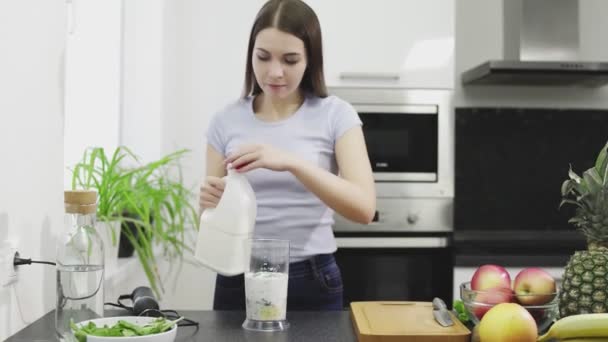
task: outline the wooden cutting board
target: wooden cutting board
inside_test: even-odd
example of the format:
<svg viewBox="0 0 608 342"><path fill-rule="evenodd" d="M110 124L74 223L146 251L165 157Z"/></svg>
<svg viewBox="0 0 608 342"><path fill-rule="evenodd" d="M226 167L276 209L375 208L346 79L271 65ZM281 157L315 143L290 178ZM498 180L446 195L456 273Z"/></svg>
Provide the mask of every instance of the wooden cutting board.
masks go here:
<svg viewBox="0 0 608 342"><path fill-rule="evenodd" d="M381 302L351 302L351 316L356 334L359 342L468 342L470 338L470 331L450 312L454 325L447 327L443 327L436 322L433 316L431 302L396 302L385 301Z"/></svg>

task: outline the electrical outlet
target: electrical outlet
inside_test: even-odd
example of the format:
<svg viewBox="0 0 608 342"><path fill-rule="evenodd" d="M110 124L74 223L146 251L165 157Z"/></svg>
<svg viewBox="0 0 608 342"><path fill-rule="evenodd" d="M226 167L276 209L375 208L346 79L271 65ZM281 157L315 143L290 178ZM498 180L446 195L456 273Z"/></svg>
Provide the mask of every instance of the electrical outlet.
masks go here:
<svg viewBox="0 0 608 342"><path fill-rule="evenodd" d="M16 255L18 255L17 249L15 243L11 241L5 241L0 244L0 286L5 287L17 282L18 278L17 271L13 263Z"/></svg>

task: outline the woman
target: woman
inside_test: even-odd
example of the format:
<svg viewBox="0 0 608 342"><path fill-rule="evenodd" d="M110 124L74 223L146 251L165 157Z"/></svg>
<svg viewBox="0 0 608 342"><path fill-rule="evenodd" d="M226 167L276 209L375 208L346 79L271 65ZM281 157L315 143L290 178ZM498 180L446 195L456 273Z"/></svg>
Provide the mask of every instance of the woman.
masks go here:
<svg viewBox="0 0 608 342"><path fill-rule="evenodd" d="M343 310L341 275L332 253L337 250L332 228L334 211L351 220L366 224L372 220L375 210L375 189L360 120L352 106L334 96L328 96L324 81L321 35L318 19L312 9L300 0L270 0L262 7L255 20L249 39L243 98L216 114L210 123L206 159L207 175L201 187L200 204L202 209L215 207L222 195L227 163L246 175L254 190L258 207L254 237L288 239L291 243L287 310ZM226 277L217 275L213 309L220 310L245 309L244 276Z"/></svg>

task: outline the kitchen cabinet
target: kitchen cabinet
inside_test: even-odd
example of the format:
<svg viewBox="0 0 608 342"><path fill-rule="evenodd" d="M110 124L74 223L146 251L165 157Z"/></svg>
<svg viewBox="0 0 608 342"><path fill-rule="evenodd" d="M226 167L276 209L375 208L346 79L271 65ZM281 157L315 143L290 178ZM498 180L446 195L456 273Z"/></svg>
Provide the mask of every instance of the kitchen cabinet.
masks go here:
<svg viewBox="0 0 608 342"><path fill-rule="evenodd" d="M322 27L326 79L329 86L367 86L386 87L443 88L452 89L454 81L454 0L428 0L424 1L408 0L356 1L348 0L307 0L318 16Z"/></svg>
<svg viewBox="0 0 608 342"><path fill-rule="evenodd" d="M477 267L455 267L453 275L453 299L460 299L460 294L459 287L461 283L465 282L470 281ZM532 266L528 267L541 267L554 277L559 283L563 275L564 269L563 267L552 267ZM527 267L505 267L510 274L512 282L516 276L520 271Z"/></svg>

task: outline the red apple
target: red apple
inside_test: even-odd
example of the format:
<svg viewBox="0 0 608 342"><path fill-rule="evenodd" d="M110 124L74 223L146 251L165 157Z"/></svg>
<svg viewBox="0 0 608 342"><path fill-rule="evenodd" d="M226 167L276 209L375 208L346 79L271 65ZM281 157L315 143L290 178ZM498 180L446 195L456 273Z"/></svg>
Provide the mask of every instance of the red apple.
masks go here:
<svg viewBox="0 0 608 342"><path fill-rule="evenodd" d="M486 342L511 342L515 341L522 342L535 342L537 339L537 326L533 318L527 310L518 304L512 303L503 303L495 306L486 314L479 324L479 336L481 341Z"/></svg>
<svg viewBox="0 0 608 342"><path fill-rule="evenodd" d="M513 294L512 290L501 287L489 289L476 292L475 297L473 300L473 313L477 318L481 320L484 315L494 306L497 304L510 302L513 298Z"/></svg>
<svg viewBox="0 0 608 342"><path fill-rule="evenodd" d="M496 265L488 264L479 267L473 275L471 282L471 290L484 290L494 288L506 288L511 289L511 280L510 276L508 272L504 267Z"/></svg>
<svg viewBox="0 0 608 342"><path fill-rule="evenodd" d="M548 303L555 297L556 287L555 279L547 272L540 268L533 267L524 269L518 273L514 281L513 288L518 302L523 305L540 305Z"/></svg>

